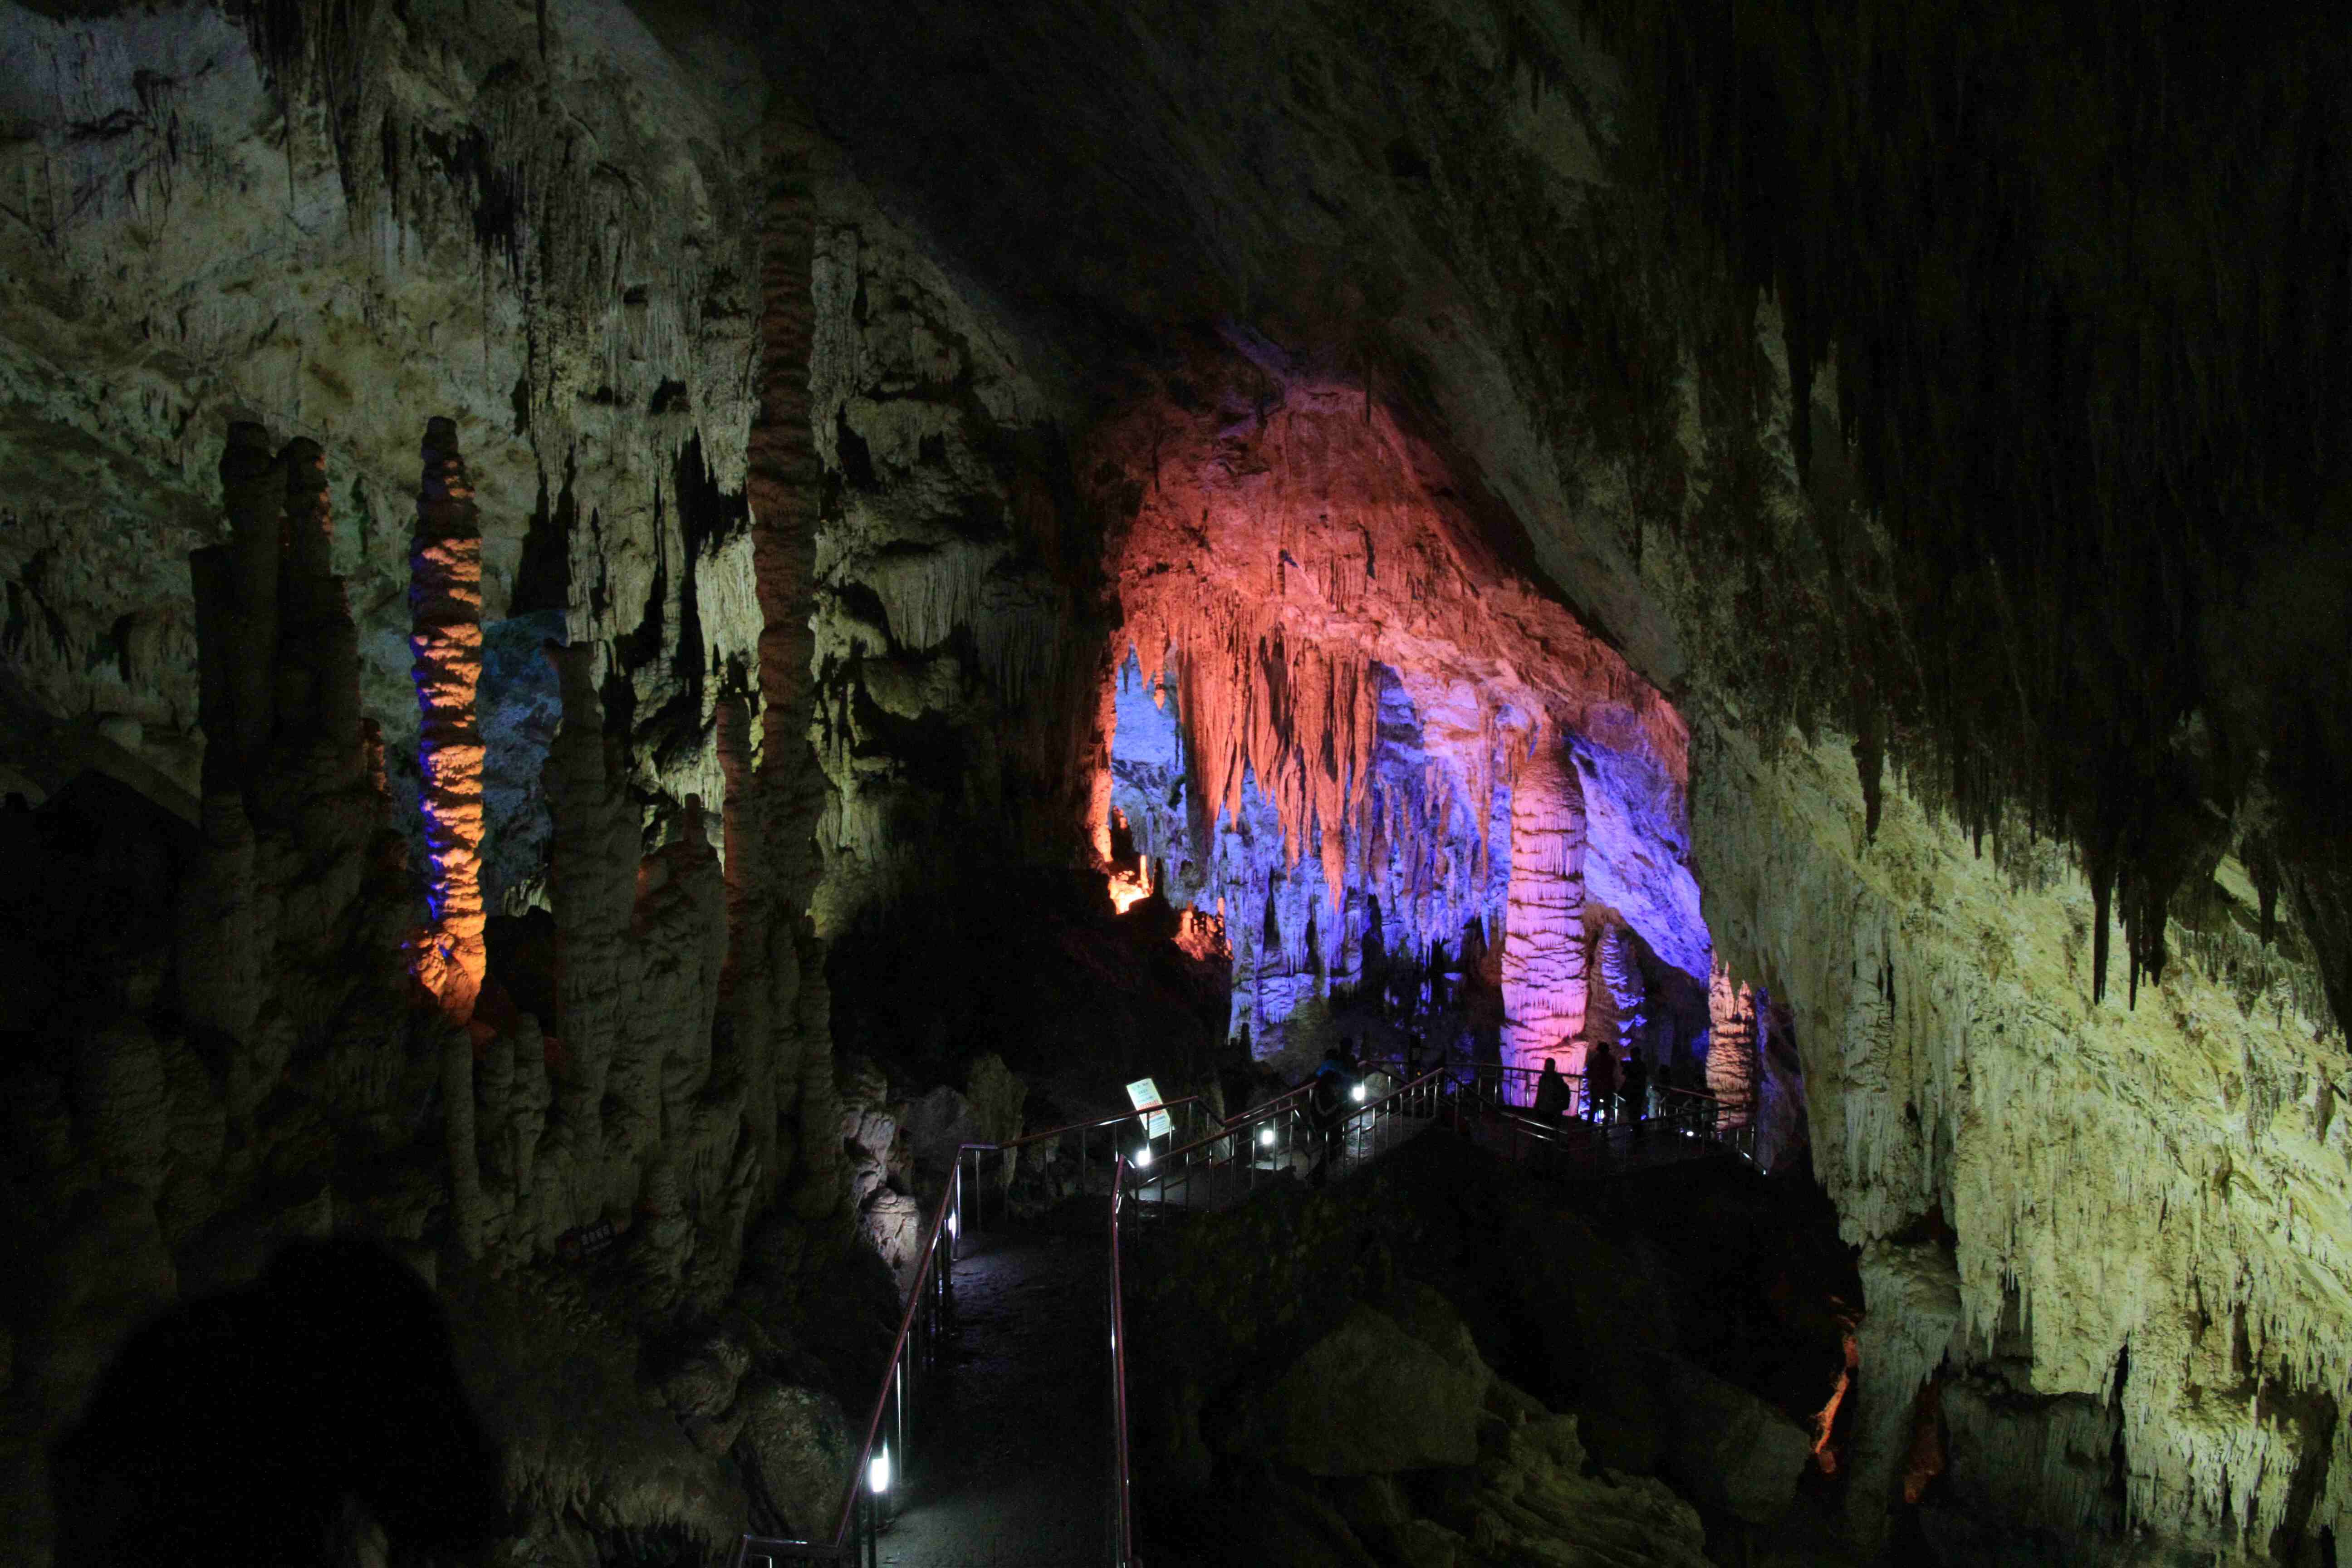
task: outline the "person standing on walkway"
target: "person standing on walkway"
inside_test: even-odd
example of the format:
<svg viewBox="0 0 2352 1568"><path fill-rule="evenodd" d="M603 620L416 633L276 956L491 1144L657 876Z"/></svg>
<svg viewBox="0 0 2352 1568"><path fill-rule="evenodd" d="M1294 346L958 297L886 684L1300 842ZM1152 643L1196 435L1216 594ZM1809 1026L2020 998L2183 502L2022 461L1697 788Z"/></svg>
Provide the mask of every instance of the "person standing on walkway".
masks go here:
<svg viewBox="0 0 2352 1568"><path fill-rule="evenodd" d="M1596 1125L1608 1125L1613 1112L1617 1089L1617 1065L1613 1050L1604 1045L1596 1045L1588 1049L1586 1062L1589 1115Z"/></svg>
<svg viewBox="0 0 2352 1568"><path fill-rule="evenodd" d="M1570 1082L1559 1071L1556 1058L1547 1058L1544 1061L1534 1096L1532 1110L1537 1118L1549 1121L1564 1120L1571 1108L1572 1095Z"/></svg>
<svg viewBox="0 0 2352 1568"><path fill-rule="evenodd" d="M1319 1187L1327 1183L1339 1149L1348 1096L1348 1080L1339 1050L1328 1050L1309 1086L1307 1096L1307 1117L1316 1154L1309 1174L1310 1183Z"/></svg>
<svg viewBox="0 0 2352 1568"><path fill-rule="evenodd" d="M1641 1134L1648 1111L1649 1077L1647 1064L1637 1047L1630 1051L1622 1070L1621 1097L1626 1121L1631 1123L1637 1136Z"/></svg>

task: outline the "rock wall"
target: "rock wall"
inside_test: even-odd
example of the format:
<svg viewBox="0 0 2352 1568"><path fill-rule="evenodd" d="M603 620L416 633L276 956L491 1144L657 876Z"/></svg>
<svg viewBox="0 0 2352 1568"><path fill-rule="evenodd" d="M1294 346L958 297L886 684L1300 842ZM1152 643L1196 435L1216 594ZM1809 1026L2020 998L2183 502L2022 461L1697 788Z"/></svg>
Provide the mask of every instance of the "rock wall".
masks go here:
<svg viewBox="0 0 2352 1568"><path fill-rule="evenodd" d="M997 307L940 268L920 236L886 216L865 188L845 177L824 186L817 221L810 415L825 475L814 580L814 739L827 790L818 837L824 870L812 905L817 931L827 937L1013 864L1086 865L1094 840L1093 781L1106 767L1098 710L1110 675L1099 611L1098 535L1076 504L1058 394Z"/></svg>
<svg viewBox="0 0 2352 1568"><path fill-rule="evenodd" d="M527 610L563 609L574 639L608 646L635 689L638 781L673 819L689 792L719 798L705 674L715 654L749 661L757 629L740 530L696 516L698 479L740 494L752 397L752 226L740 203L759 104L740 60L709 49L690 69L624 5L365 8L332 23L298 8L240 23L207 5L152 15L0 9L8 178L30 204L0 240L0 374L9 389L0 453L12 523L0 536L11 680L49 712L115 715L135 754L193 789L201 752L188 552L219 536L211 463L227 420L250 410L319 444L335 478L335 569L351 585L364 711L383 727L395 787L414 789L416 721L404 609L416 423L430 410L455 416L481 505L484 621Z"/></svg>
<svg viewBox="0 0 2352 1568"><path fill-rule="evenodd" d="M1890 786L1872 840L1862 791L1842 742L1759 744L1706 724L1693 826L1712 926L1734 970L1767 982L1797 1019L1815 1168L1864 1256L1864 1407L1904 1428L1912 1394L1931 1377L1957 1378L1974 1390L1952 1458L1955 1486L1992 1489L2079 1538L2106 1520L2232 1558L2344 1530L2352 1458L2332 1411L2352 1354L2352 1234L2344 1224L2352 1147L2336 1105L2341 1051L2330 1029L2304 1011L2285 965L2266 984L2182 963L2137 997L2091 995L2090 889L2050 846L1996 842L1979 858L1968 837ZM2040 1471L1992 1452L2064 1452L2075 1439L2041 1436L2042 1412L2065 1400L2107 1415L2121 1440L2116 1483L2080 1488L2057 1458ZM2225 861L2221 886L2242 889L2231 921L2254 922L2252 890ZM1916 1300L1924 1289L1952 1300L1948 1340ZM1889 1507L1883 1468L1857 1515Z"/></svg>

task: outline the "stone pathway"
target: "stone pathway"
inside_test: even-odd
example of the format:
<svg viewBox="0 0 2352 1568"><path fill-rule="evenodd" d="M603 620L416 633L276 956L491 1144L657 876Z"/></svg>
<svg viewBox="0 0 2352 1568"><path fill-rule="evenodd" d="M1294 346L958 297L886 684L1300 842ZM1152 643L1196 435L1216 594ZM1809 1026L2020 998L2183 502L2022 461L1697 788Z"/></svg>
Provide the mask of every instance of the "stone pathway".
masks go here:
<svg viewBox="0 0 2352 1568"><path fill-rule="evenodd" d="M898 1497L900 1512L879 1539L879 1560L900 1568L1095 1568L1105 1559L1108 1488L1108 1341L1104 1244L1099 1237L1013 1228L977 1236L955 1268L959 1333L950 1343L948 1360L925 1388L929 1407L918 1416L916 1469Z"/></svg>

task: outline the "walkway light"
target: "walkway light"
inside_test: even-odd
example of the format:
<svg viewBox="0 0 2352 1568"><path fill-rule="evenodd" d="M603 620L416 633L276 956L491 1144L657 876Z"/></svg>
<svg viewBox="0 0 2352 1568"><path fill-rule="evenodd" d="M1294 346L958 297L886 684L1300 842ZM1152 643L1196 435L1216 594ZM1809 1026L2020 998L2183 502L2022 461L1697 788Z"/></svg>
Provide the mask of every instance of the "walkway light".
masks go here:
<svg viewBox="0 0 2352 1568"><path fill-rule="evenodd" d="M1258 1141L1262 1147L1271 1148L1276 1144L1276 1129L1269 1123L1262 1127Z"/></svg>
<svg viewBox="0 0 2352 1568"><path fill-rule="evenodd" d="M886 1442L870 1457L867 1473L869 1491L877 1497L887 1492L891 1481L891 1461Z"/></svg>
<svg viewBox="0 0 2352 1568"><path fill-rule="evenodd" d="M1364 1084L1359 1083L1352 1087L1352 1099L1358 1102L1362 1102L1366 1097L1366 1089Z"/></svg>
<svg viewBox="0 0 2352 1568"><path fill-rule="evenodd" d="M1148 1145L1138 1150L1133 1161L1138 1169L1148 1168L1151 1163L1153 1153Z"/></svg>

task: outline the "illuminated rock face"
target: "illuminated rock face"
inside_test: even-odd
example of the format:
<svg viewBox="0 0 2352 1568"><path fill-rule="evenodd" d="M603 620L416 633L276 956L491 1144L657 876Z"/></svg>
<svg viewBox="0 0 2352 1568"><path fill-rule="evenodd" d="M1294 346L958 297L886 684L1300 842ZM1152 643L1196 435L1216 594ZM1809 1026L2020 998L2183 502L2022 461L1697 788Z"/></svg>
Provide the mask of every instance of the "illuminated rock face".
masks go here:
<svg viewBox="0 0 2352 1568"><path fill-rule="evenodd" d="M1747 1125L1753 1116L1757 1102L1759 1070L1759 1016L1754 987L1736 981L1727 968L1718 963L1711 974L1709 988L1710 1041L1706 1062L1706 1091L1724 1104L1732 1125Z"/></svg>
<svg viewBox="0 0 2352 1568"><path fill-rule="evenodd" d="M1588 994L1588 1027L1592 1040L1620 1052L1633 1045L1644 1031L1645 982L1627 932L1622 928L1608 928L1595 939Z"/></svg>
<svg viewBox="0 0 2352 1568"><path fill-rule="evenodd" d="M2282 966L2217 976L2182 962L2131 1005L2116 986L2093 1001L2087 932L2095 899L2080 872L2047 844L1974 847L1969 837L1890 783L1876 838L1864 842L1865 803L1843 744L1758 749L1711 727L1693 818L1713 923L1734 973L1765 978L1795 1016L1818 1176L1838 1205L1846 1239L1864 1247L1861 1412L1899 1450L1913 1397L1931 1376L1961 1380L1948 1483L2073 1531L2095 1531L2113 1509L2224 1558L2280 1528L2308 1531L2342 1513L2352 1438L2307 1418L2309 1391L2339 1386L2352 1358L2352 1227L2344 1223L2351 1134L2331 1084L2342 1062ZM2066 1461L2091 1431L2113 1477L2121 1433L2120 1491L2079 1486ZM1903 1465L1898 1451L1877 1472L1885 1491L1848 1508L1865 1531L1881 1528ZM2229 919L2252 924L2257 894L2225 861ZM1940 1243L1913 1240L1930 1213L1950 1227ZM1937 1531L1980 1531L1983 1521L1943 1515Z"/></svg>
<svg viewBox="0 0 2352 1568"><path fill-rule="evenodd" d="M1341 896L1333 901L1320 850L1291 856L1276 805L1245 775L1238 814L1223 815L1205 847L1194 840L1182 742L1182 700L1171 672L1147 683L1131 658L1119 672L1113 750L1114 808L1125 817L1139 857L1177 908L1223 918L1235 963L1229 1037L1247 1036L1256 1055L1272 1055L1286 1042L1286 1021L1301 1003L1338 986L1384 984L1417 989L1434 944L1448 969L1461 963L1467 931L1500 929L1508 865L1508 790L1497 788L1485 834L1450 767L1423 747L1421 725L1392 670L1370 667L1380 695L1380 727L1370 759L1365 829L1344 837Z"/></svg>
<svg viewBox="0 0 2352 1568"><path fill-rule="evenodd" d="M1583 1051L1575 1048L1585 1024L1589 956L1584 928L1583 851L1585 847L1584 806L1579 782L1556 744L1541 739L1520 765L1511 795L1512 866L1502 968L1507 1018L1503 1041L1505 1064L1530 1068L1557 1058L1566 1072L1581 1072Z"/></svg>
<svg viewBox="0 0 2352 1568"><path fill-rule="evenodd" d="M482 663L481 540L474 500L452 420L435 417L426 427L412 552L411 605L419 726L420 805L428 852L428 900L434 925L419 939L415 973L454 1022L469 1020L487 969L486 922L480 881L484 747L475 703Z"/></svg>
<svg viewBox="0 0 2352 1568"><path fill-rule="evenodd" d="M1463 512L1439 458L1402 435L1376 399L1296 367L1265 343L1237 342L1227 356L1188 364L1185 391L1108 425L1098 444L1150 476L1111 547L1125 626L1118 634L1112 794L1146 858L1165 862L1171 901L1222 907L1235 953L1234 1032L1247 1025L1258 1047L1304 998L1363 978L1367 953L1454 965L1468 949L1503 939L1505 965L1517 974L1512 1051L1525 1057L1561 1050L1582 1022L1587 948L1601 930L1629 927L1664 962L1696 978L1706 974L1710 948L1685 857L1683 726L1671 707L1557 605L1536 595ZM1529 799L1511 782L1537 730L1550 737ZM1586 882L1604 891L1587 929Z"/></svg>

